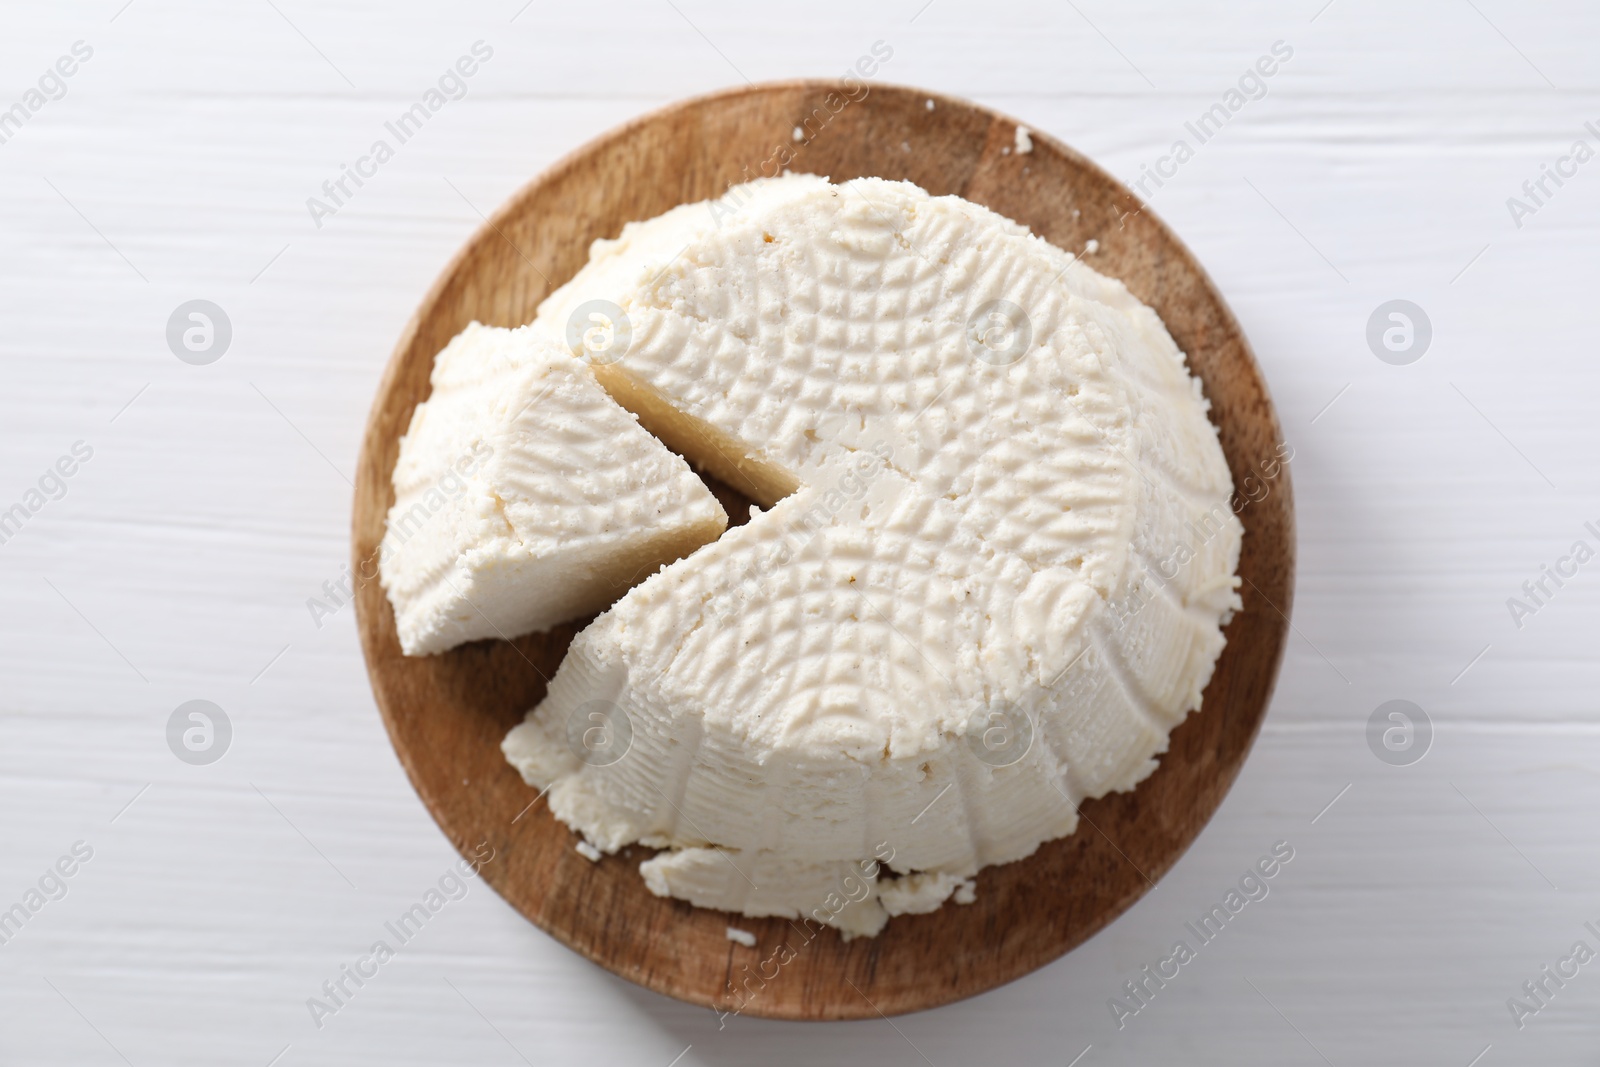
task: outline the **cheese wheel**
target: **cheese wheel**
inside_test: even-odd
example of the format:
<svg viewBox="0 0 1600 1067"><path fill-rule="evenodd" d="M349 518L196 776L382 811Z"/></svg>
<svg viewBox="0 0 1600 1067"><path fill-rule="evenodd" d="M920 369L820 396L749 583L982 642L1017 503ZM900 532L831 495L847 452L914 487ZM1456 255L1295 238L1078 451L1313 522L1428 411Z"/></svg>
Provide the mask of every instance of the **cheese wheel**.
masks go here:
<svg viewBox="0 0 1600 1067"><path fill-rule="evenodd" d="M589 265L544 303L532 328L590 358L599 381L653 433L769 509L638 586L577 636L546 697L505 740L504 751L560 818L608 853L635 841L667 850L641 866L652 891L743 914L805 917L853 935L877 933L891 912L930 910L984 866L1018 860L1075 828L1081 800L1132 788L1153 770L1171 729L1199 704L1237 600L1240 525L1231 507L1232 481L1199 385L1156 315L1117 283L988 209L899 182L791 176L734 188L720 201L683 206L595 245ZM600 353L575 341L596 308L623 341Z"/></svg>

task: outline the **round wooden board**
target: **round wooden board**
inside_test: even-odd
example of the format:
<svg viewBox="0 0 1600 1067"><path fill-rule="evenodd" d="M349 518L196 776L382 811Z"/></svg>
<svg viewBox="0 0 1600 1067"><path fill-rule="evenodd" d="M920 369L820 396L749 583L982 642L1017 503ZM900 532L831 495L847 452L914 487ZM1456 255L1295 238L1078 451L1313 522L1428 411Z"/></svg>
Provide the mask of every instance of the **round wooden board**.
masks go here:
<svg viewBox="0 0 1600 1067"><path fill-rule="evenodd" d="M1288 630L1294 552L1291 490L1279 426L1262 377L1237 323L1202 269L1178 239L1115 180L1064 145L1035 132L1029 154L1014 150L1016 121L956 98L893 86L794 81L741 88L676 104L609 132L556 164L501 207L452 260L404 330L379 389L363 442L354 504L353 548L360 633L376 699L395 747L418 793L450 839L468 856L494 855L481 873L517 910L569 947L624 978L697 1005L787 1019L848 1019L922 1010L992 989L1052 961L1095 933L1152 887L1201 830L1230 787L1264 717ZM976 903L892 920L880 937L844 942L831 930L709 911L650 895L636 869L647 848L591 863L500 754L500 739L540 697L583 619L544 635L474 643L433 658L402 657L389 604L374 577L398 446L416 404L426 398L433 357L470 320L512 327L529 321L542 298L584 264L591 241L685 202L701 200L781 165L842 180L864 175L911 180L934 194L958 194L1007 215L1070 252L1100 242L1088 263L1125 283L1160 314L1203 383L1237 487L1253 500L1243 507L1242 601L1202 707L1176 730L1158 770L1133 792L1084 803L1079 830L1025 860L980 872ZM730 923L755 933L755 949L727 940Z"/></svg>

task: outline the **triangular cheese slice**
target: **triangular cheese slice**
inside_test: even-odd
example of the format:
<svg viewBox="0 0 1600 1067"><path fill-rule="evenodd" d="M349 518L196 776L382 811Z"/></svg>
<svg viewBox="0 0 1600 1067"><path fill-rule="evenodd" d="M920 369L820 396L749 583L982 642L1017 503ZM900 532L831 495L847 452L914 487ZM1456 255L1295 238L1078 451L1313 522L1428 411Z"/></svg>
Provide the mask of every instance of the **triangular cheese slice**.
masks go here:
<svg viewBox="0 0 1600 1067"><path fill-rule="evenodd" d="M415 410L394 471L395 498L380 555L380 575L393 607L402 650L409 655L435 653L473 639L517 636L600 611L654 571L723 533L726 512L682 459L668 450L607 396L586 364L526 328L511 330L472 324L438 354L432 374L432 395Z"/></svg>

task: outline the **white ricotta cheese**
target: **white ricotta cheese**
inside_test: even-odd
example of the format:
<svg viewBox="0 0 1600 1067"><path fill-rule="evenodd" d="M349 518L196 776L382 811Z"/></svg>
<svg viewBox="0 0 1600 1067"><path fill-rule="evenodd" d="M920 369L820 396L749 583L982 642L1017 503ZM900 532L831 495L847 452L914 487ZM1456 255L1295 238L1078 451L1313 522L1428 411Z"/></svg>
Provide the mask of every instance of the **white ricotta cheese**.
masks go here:
<svg viewBox="0 0 1600 1067"><path fill-rule="evenodd" d="M1171 729L1199 704L1237 600L1240 527L1229 503L1233 484L1198 384L1158 317L1117 283L983 207L895 182L791 176L736 188L715 204L686 205L595 245L589 266L543 304L533 328L556 340L575 311L594 299L614 303L627 318L631 340L621 361L594 368L605 388L666 442L770 508L639 585L577 636L544 701L506 738L503 750L559 817L608 853L635 841L665 850L640 866L651 891L738 913L810 918L851 936L876 934L890 916L972 899L971 875L1074 831L1081 800L1131 788L1153 770ZM598 758L574 742L598 707L629 736L625 755Z"/></svg>
<svg viewBox="0 0 1600 1067"><path fill-rule="evenodd" d="M888 915L923 914L937 910L946 900L955 899L958 903L969 904L975 900L975 883L970 879L964 879L942 872L905 875L880 886L879 899Z"/></svg>
<svg viewBox="0 0 1600 1067"><path fill-rule="evenodd" d="M528 329L508 330L472 323L438 354L431 377L432 395L415 410L394 471L395 503L390 511L378 570L394 610L401 647L408 656L435 653L476 638L516 636L599 611L651 572L718 536L726 526L726 513L682 458L673 454L605 394L585 364Z"/></svg>

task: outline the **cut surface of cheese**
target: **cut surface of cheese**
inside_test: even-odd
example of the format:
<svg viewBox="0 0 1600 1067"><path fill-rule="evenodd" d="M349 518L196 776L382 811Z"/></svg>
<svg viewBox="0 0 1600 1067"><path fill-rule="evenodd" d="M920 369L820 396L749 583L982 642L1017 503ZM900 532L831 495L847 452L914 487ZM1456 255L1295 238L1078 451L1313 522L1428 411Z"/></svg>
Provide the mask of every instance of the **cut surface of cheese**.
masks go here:
<svg viewBox="0 0 1600 1067"><path fill-rule="evenodd" d="M395 498L377 568L395 613L401 648L408 655L435 653L476 638L517 636L599 611L661 566L716 538L726 527L726 512L681 457L669 451L606 395L585 363L526 328L511 330L472 323L438 354L432 374L432 395L415 410L394 471Z"/></svg>
<svg viewBox="0 0 1600 1067"><path fill-rule="evenodd" d="M851 936L876 934L892 914L914 914L973 897L969 879L984 866L1018 860L1075 829L1080 801L1133 787L1154 769L1172 728L1199 705L1235 607L1241 527L1232 507L1233 484L1199 384L1157 316L1120 285L984 207L901 183L866 178L840 184L809 175L757 181L708 204L686 205L595 244L589 265L544 302L531 329L570 345L586 313L604 307L622 344L594 362L597 379L650 430L764 506L749 522L649 578L578 634L543 700L503 742L506 755L561 819L606 853L635 842L666 850L640 867L651 891L742 914L811 918Z"/></svg>

